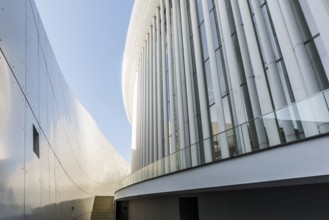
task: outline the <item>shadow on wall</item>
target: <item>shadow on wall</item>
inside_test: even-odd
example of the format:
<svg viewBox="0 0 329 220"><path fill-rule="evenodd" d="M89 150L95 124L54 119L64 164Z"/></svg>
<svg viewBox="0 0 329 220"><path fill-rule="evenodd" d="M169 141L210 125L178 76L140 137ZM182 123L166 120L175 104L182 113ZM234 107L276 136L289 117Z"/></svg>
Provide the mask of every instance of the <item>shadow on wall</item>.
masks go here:
<svg viewBox="0 0 329 220"><path fill-rule="evenodd" d="M266 188L239 190L205 192L184 194L156 196L152 197L136 198L123 202L118 202L125 206L129 203L128 215L130 220L190 220L194 219L199 220L273 220L308 220L312 219L321 220L327 220L329 215L329 211L327 207L329 194L329 184L315 184L313 185L306 185L283 187ZM117 220L127 220L127 218L117 218Z"/></svg>
<svg viewBox="0 0 329 220"><path fill-rule="evenodd" d="M72 219L76 220L85 219L90 219L93 205L94 201L94 198L83 199L73 200L62 202L58 204L51 204L43 207L39 207L34 209L32 209L32 213L27 213L24 219L45 219L49 220L66 219ZM0 220L21 220L22 216L14 212L23 207L19 207L10 205L0 205L0 210L7 210L7 213L1 213Z"/></svg>

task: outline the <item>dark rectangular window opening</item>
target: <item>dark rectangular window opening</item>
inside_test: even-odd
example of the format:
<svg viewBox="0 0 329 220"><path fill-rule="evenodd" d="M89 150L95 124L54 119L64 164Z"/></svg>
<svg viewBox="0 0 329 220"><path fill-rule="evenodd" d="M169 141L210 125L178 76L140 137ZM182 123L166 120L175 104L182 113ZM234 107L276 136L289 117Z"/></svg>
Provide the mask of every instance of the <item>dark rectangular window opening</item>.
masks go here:
<svg viewBox="0 0 329 220"><path fill-rule="evenodd" d="M33 150L37 157L40 158L39 149L39 134L37 130L33 124Z"/></svg>
<svg viewBox="0 0 329 220"><path fill-rule="evenodd" d="M182 197L184 198L179 198L179 204L180 220L199 220L198 203L198 198L196 197Z"/></svg>

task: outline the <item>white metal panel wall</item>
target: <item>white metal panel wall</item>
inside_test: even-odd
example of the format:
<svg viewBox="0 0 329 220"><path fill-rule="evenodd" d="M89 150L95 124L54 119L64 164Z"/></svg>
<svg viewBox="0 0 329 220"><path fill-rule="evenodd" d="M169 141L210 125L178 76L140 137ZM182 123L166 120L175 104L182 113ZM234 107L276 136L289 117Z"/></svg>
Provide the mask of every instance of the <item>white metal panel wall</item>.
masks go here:
<svg viewBox="0 0 329 220"><path fill-rule="evenodd" d="M75 98L62 76L60 68L52 51L37 10L33 0L20 0L18 1L0 1L0 9L0 123L0 218L17 219L72 219L72 206L76 217L81 216L88 218L92 208L94 195L113 195L116 183L129 173L127 164L106 139L98 128L96 122ZM39 133L39 158L33 151L33 125Z"/></svg>

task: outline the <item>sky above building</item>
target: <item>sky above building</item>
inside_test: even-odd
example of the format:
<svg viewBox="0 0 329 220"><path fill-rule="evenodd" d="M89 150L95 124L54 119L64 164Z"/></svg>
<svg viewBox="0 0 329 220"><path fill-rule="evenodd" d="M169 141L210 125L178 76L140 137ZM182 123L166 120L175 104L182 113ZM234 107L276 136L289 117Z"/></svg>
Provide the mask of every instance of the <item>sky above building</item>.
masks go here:
<svg viewBox="0 0 329 220"><path fill-rule="evenodd" d="M50 42L63 74L73 92L80 101L94 118L102 131L109 141L121 154L128 161L130 161L131 145L131 127L127 119L125 112L122 95L121 78L122 63L126 36L134 0L35 0L37 6Z"/></svg>

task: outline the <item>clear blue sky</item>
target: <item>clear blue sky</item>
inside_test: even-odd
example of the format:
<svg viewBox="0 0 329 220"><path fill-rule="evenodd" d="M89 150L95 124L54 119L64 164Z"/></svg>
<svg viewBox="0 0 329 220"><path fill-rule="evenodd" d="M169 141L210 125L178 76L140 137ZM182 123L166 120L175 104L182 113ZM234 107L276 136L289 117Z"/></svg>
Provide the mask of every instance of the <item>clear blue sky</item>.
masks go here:
<svg viewBox="0 0 329 220"><path fill-rule="evenodd" d="M95 119L100 128L113 146L118 150L127 161L130 161L131 129L130 125L126 117L122 96L121 83L121 72L123 55L126 35L134 0L35 0L38 9L49 39L63 74L72 90L76 96Z"/></svg>

